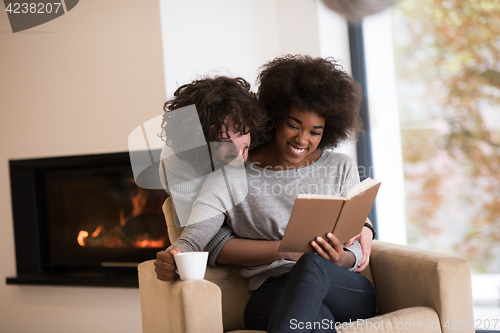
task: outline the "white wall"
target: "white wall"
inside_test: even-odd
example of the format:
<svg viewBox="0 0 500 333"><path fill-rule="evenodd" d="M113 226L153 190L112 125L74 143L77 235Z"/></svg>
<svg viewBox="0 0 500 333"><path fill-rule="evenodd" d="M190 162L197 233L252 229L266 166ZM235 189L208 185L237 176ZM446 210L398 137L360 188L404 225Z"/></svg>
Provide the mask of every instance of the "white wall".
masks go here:
<svg viewBox="0 0 500 333"><path fill-rule="evenodd" d="M178 1L174 0L160 0L167 97L171 96L178 87L196 78L206 75L220 75L241 76L251 84L255 92L257 88L256 81L260 66L278 56L286 54L305 54L313 56L332 57L340 61L346 71L351 73L347 23L345 18L331 10L320 0L241 0L236 2L231 0L215 0L208 2L193 0ZM355 143L345 143L336 150L345 153L356 159Z"/></svg>
<svg viewBox="0 0 500 333"><path fill-rule="evenodd" d="M216 0L210 1L188 0L183 1L171 0L160 0L161 8L163 44L167 95L171 96L179 86L204 75L219 75L241 76L254 86L260 66L277 56L289 53L299 53L319 56L318 26L315 0Z"/></svg>
<svg viewBox="0 0 500 333"><path fill-rule="evenodd" d="M128 134L140 123L162 112L162 104L165 98L159 8L157 0L88 0L80 2L74 9L57 19L27 31L12 34L5 10L0 10L0 247L0 332L54 333L61 332L141 332L139 289L5 285L5 276L15 276L16 272L8 163L9 159L126 151Z"/></svg>
<svg viewBox="0 0 500 333"><path fill-rule="evenodd" d="M137 289L24 286L6 285L4 278L16 274L8 168L9 159L126 151L128 134L143 122L161 114L164 100L180 85L200 76L218 71L243 76L253 85L260 65L276 56L287 53L302 53L314 56L327 55L319 34L318 19L324 14L314 0L241 0L237 1L169 0L146 0L83 0L69 13L55 20L24 32L12 34L5 11L0 11L0 143L0 251L2 259L0 269L0 332L141 332L139 293ZM336 24L343 34L342 19L335 15ZM337 54L345 54L344 43ZM164 22L160 28L160 7ZM165 60L163 64L161 38Z"/></svg>

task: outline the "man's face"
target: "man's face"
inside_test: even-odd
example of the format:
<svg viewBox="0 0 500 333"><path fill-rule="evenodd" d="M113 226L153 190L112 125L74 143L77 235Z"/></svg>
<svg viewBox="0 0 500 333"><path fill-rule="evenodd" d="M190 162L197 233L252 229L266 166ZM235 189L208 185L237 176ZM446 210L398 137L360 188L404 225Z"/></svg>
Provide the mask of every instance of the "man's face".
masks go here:
<svg viewBox="0 0 500 333"><path fill-rule="evenodd" d="M251 138L249 133L244 134L240 132L236 132L234 126L234 122L232 119L228 119L227 126L228 124L228 132L224 135L229 137L222 139L222 142L219 148L215 150L214 155L220 160L225 162L229 164L230 163L235 160L241 158L246 161L248 157L248 151L250 144ZM229 144L223 144L227 142Z"/></svg>

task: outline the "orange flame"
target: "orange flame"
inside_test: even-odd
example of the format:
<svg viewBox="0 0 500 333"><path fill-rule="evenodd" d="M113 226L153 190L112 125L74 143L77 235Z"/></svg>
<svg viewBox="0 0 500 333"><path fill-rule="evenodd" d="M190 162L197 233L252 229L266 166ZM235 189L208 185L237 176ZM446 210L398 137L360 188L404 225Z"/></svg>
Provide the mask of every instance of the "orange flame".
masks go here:
<svg viewBox="0 0 500 333"><path fill-rule="evenodd" d="M91 236L95 238L96 237L100 234L103 228L103 225L99 225L96 229L92 234Z"/></svg>
<svg viewBox="0 0 500 333"><path fill-rule="evenodd" d="M83 247L85 246L85 240L88 236L88 232L84 230L81 230L77 238L78 244Z"/></svg>
<svg viewBox="0 0 500 333"><path fill-rule="evenodd" d="M165 245L165 241L162 237L162 239L156 240L151 240L145 239L141 241L139 240L134 243L134 246L137 247L144 248L148 247L163 248Z"/></svg>

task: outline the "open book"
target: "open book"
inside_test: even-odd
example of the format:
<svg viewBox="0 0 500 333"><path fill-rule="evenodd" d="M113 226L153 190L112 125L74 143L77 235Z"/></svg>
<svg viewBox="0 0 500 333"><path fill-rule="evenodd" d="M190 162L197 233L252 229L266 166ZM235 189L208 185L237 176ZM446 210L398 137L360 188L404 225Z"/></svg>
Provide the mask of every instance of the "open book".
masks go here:
<svg viewBox="0 0 500 333"><path fill-rule="evenodd" d="M313 248L310 244L318 235L328 241L326 234L331 232L343 243L360 233L367 218L379 189L381 183L369 178L368 178L353 187L348 193L346 198L338 196L309 194L299 194L293 207L290 218L278 251L281 252L313 252Z"/></svg>

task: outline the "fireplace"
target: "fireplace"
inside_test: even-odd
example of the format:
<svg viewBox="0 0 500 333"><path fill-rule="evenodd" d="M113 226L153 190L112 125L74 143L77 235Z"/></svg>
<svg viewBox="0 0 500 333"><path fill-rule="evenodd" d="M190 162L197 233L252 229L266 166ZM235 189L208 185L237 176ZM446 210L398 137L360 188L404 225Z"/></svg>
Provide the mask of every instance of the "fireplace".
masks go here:
<svg viewBox="0 0 500 333"><path fill-rule="evenodd" d="M136 265L143 261L155 258L156 253L169 245L166 226L161 207L167 195L163 190L148 190L137 186L134 181L128 152L120 153L19 160L9 160L16 253L17 277L7 277L7 284L35 284L138 287Z"/></svg>

